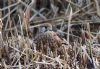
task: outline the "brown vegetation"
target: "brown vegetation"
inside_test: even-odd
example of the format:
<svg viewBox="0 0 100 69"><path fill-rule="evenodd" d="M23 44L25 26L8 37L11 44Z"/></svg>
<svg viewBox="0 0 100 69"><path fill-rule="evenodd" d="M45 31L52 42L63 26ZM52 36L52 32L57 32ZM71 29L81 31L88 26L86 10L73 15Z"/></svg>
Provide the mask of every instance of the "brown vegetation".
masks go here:
<svg viewBox="0 0 100 69"><path fill-rule="evenodd" d="M100 69L100 1L98 0L0 0L0 69Z"/></svg>

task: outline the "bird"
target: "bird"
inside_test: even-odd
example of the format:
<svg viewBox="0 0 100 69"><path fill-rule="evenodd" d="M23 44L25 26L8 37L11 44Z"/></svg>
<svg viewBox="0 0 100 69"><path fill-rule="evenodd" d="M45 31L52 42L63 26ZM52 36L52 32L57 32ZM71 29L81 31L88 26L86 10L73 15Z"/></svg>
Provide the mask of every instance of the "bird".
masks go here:
<svg viewBox="0 0 100 69"><path fill-rule="evenodd" d="M57 52L60 47L62 46L63 40L63 39L59 37L57 33L53 31L52 26L52 25L48 23L43 23L45 24L41 24L39 27L38 34L35 36L34 41L35 45L36 43L36 50L39 50L37 51L44 53L42 54L48 55L51 51L53 53L53 57L57 57L57 54L60 54ZM49 56L50 56L50 55L49 54Z"/></svg>

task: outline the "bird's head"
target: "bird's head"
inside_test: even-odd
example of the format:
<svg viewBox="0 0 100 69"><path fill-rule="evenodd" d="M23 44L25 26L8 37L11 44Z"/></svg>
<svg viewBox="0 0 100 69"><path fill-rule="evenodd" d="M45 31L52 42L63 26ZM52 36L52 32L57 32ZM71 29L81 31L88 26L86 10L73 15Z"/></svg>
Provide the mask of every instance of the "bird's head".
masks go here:
<svg viewBox="0 0 100 69"><path fill-rule="evenodd" d="M52 25L48 23L43 23L45 24L41 24L39 27L39 32L42 33L46 32L47 31L51 31L52 29Z"/></svg>

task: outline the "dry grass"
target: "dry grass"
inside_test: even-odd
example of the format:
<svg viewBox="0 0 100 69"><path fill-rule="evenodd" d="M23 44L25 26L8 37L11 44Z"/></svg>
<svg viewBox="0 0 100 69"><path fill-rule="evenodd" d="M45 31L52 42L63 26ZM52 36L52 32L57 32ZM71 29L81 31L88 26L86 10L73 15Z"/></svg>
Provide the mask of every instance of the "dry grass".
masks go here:
<svg viewBox="0 0 100 69"><path fill-rule="evenodd" d="M100 22L100 1L98 0L42 0L44 1L40 0L11 0L5 1L7 0L3 0L3 3L2 1L0 2L4 5L3 6L0 10L0 69L100 69ZM47 52L49 54L45 54L45 51L46 50L42 49L40 50L44 50L44 52L37 50L37 46L34 41L34 38L39 34L37 33L40 26L41 25L45 23L49 23L53 26L53 30L56 34L57 33L64 43L59 46L60 47L55 47L55 49L57 53L56 55L54 54L55 52L51 50L50 49L48 46L45 47L49 49ZM43 44L40 42L39 42L39 43Z"/></svg>

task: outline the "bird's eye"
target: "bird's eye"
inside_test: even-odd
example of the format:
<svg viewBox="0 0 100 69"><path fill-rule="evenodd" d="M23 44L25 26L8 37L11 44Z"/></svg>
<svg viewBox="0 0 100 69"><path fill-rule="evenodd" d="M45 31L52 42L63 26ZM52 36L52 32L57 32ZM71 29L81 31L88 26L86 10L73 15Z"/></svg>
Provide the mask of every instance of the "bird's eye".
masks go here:
<svg viewBox="0 0 100 69"><path fill-rule="evenodd" d="M44 27L47 28L47 26Z"/></svg>

